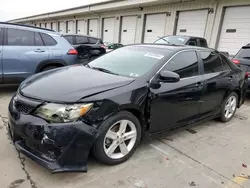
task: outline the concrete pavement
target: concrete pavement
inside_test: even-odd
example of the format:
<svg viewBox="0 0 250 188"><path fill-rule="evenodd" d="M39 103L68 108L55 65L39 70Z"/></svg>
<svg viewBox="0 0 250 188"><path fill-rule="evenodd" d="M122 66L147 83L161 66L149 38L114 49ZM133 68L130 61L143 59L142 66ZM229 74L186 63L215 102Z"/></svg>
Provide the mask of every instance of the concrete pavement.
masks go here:
<svg viewBox="0 0 250 188"><path fill-rule="evenodd" d="M85 174L83 173L68 173L52 175L49 171L40 166L28 158L17 152L9 139L6 131L7 115L7 106L11 96L15 92L15 88L0 92L0 142L2 146L0 149L0 167L1 165L0 177L1 187L6 188L81 188L85 187L90 188L109 188L113 187L124 188L188 188L192 187L211 188L250 188L250 182L248 176L250 173L250 116L250 100L240 109L238 110L235 118L229 123L221 123L215 120L200 124L179 129L173 132L168 133L165 137L143 143L131 159L126 163L116 166L109 167L101 164L90 158L89 165L89 172Z"/></svg>

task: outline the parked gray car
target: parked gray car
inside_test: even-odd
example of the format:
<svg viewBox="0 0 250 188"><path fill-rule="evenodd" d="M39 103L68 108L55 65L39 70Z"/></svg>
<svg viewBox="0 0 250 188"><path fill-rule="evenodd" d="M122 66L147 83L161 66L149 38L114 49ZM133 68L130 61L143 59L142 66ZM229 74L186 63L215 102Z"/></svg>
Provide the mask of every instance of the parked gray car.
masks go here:
<svg viewBox="0 0 250 188"><path fill-rule="evenodd" d="M60 67L74 64L77 62L77 58L78 52L69 44L67 40L63 38L60 34L52 30L38 28L31 26L0 22L0 84L17 84L21 82L28 77L36 73Z"/></svg>

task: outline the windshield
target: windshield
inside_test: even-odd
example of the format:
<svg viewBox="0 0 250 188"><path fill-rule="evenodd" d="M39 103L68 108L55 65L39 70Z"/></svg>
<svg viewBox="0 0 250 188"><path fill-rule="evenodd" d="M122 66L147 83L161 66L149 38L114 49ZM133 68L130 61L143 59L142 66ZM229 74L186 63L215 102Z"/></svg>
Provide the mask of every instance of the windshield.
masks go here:
<svg viewBox="0 0 250 188"><path fill-rule="evenodd" d="M169 44L180 45L184 45L186 41L188 38L189 37L179 36L169 36L161 38L154 42L157 44Z"/></svg>
<svg viewBox="0 0 250 188"><path fill-rule="evenodd" d="M239 58L250 58L250 48L248 47L244 47L237 53L236 57Z"/></svg>
<svg viewBox="0 0 250 188"><path fill-rule="evenodd" d="M104 45L108 46L109 45L112 43L108 42L104 42Z"/></svg>
<svg viewBox="0 0 250 188"><path fill-rule="evenodd" d="M128 46L126 47L120 48L107 54L100 57L99 58L92 61L88 64L91 68L98 68L105 69L112 73L124 76L135 77L139 77L143 75L148 72L151 68L163 59L168 50L164 49L153 48L149 48L140 46Z"/></svg>

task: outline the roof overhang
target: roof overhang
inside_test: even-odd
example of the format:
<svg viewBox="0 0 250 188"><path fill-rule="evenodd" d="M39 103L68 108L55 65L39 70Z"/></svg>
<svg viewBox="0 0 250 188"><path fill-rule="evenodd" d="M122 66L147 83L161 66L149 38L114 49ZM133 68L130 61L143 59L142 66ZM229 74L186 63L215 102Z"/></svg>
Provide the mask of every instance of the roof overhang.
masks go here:
<svg viewBox="0 0 250 188"><path fill-rule="evenodd" d="M39 20L55 20L61 17L73 16L82 15L90 13L94 13L97 14L101 12L105 12L108 11L125 9L132 8L137 8L145 6L149 6L161 4L174 3L189 1L191 0L107 0L107 1L99 3L92 4L79 7L72 8L58 11L41 14L36 15L17 19L14 19L7 22L15 23L32 21Z"/></svg>

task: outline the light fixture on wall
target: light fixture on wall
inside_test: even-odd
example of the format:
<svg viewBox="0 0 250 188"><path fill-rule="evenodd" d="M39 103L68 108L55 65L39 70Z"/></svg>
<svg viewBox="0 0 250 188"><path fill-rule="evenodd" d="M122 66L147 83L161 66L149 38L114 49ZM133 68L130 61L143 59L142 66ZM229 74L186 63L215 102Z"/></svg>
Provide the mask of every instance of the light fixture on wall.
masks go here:
<svg viewBox="0 0 250 188"><path fill-rule="evenodd" d="M213 8L209 8L208 11L209 14L213 14L214 13L214 9Z"/></svg>

